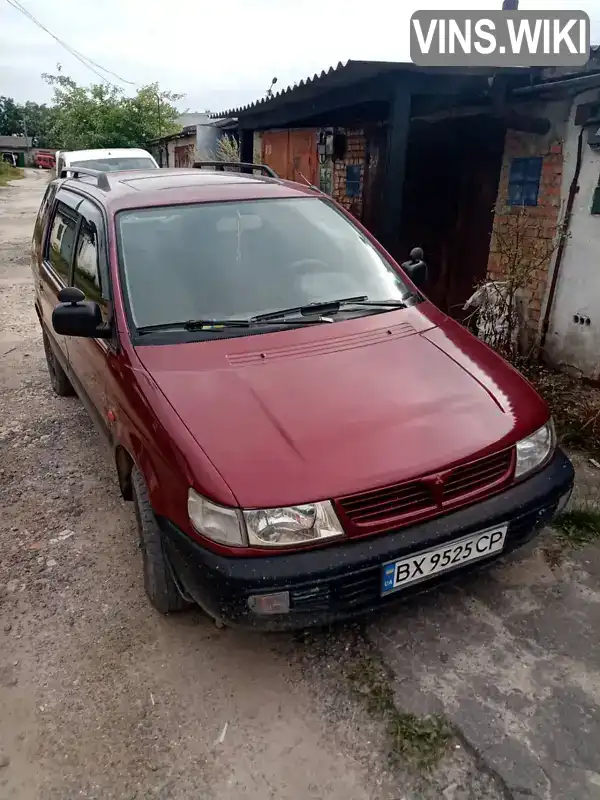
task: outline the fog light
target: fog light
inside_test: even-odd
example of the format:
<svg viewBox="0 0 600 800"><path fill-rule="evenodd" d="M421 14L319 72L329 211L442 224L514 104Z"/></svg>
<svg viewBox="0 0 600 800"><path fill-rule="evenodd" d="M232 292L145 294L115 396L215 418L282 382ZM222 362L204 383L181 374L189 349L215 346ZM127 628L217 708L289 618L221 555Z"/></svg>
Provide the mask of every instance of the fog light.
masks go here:
<svg viewBox="0 0 600 800"><path fill-rule="evenodd" d="M262 615L277 614L282 614L289 613L290 607L290 596L288 591L283 592L262 595L253 595L248 598L248 606L254 613Z"/></svg>

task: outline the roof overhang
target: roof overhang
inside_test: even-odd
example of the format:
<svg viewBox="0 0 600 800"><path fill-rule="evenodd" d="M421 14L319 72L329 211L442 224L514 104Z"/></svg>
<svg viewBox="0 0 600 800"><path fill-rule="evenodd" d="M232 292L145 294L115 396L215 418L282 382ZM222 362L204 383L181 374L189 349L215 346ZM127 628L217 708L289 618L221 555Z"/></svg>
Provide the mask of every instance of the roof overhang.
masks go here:
<svg viewBox="0 0 600 800"><path fill-rule="evenodd" d="M246 106L211 115L211 117L237 117L239 129L263 130L276 127L306 126L319 123L341 108L389 104L398 86L403 85L409 89L412 95L447 95L460 96L462 102L476 102L487 93L492 79L498 75L506 75L510 88L528 85L537 77L541 77L541 71L527 68L511 68L491 70L487 68L421 68L411 63L371 61L348 61L283 90L271 97L264 98Z"/></svg>

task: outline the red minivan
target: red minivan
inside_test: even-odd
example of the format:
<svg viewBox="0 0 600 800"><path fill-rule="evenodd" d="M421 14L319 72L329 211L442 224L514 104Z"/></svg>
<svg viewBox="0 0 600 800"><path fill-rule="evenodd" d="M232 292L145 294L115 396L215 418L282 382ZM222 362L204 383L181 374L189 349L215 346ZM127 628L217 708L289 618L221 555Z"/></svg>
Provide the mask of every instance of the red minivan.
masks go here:
<svg viewBox="0 0 600 800"><path fill-rule="evenodd" d="M55 156L51 153L36 153L34 156L34 166L41 169L54 169L55 165Z"/></svg>
<svg viewBox="0 0 600 800"><path fill-rule="evenodd" d="M430 303L413 280L359 224L325 194L239 166L240 171L173 170L100 173L83 168L50 182L35 225L32 259L38 312L52 385L59 396L77 392L108 441L123 496L134 502L141 546L146 591L155 608L166 613L197 603L220 623L265 628L301 627L381 609L398 599L487 564L531 539L568 500L574 478L572 464L557 445L549 409L528 382L488 347Z"/></svg>

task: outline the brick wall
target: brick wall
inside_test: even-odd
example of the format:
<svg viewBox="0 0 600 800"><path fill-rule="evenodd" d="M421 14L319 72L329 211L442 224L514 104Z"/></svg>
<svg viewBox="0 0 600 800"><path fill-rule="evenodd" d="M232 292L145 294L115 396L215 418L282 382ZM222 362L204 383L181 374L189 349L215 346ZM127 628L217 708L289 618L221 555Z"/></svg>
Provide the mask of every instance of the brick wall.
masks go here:
<svg viewBox="0 0 600 800"><path fill-rule="evenodd" d="M255 132L253 135L253 163L258 164L262 163L262 132Z"/></svg>
<svg viewBox="0 0 600 800"><path fill-rule="evenodd" d="M563 143L556 136L544 137L509 130L506 137L504 157L500 180L488 268L490 278L501 280L505 277L506 257L502 255L502 250L506 251L506 243L503 248L498 241L498 236L519 250L526 257L529 253L533 262L538 262L541 254L551 252L557 235L561 203L561 184L563 168ZM508 185L511 162L513 158L542 156L543 160L537 206L513 207L508 206ZM527 326L531 338L539 328L541 312L548 284L548 270L553 257L549 256L529 277L528 285L523 289L523 298L527 305Z"/></svg>
<svg viewBox="0 0 600 800"><path fill-rule="evenodd" d="M362 219L363 203L363 192L364 170L366 147L366 139L362 130L346 130L347 140L347 150L344 159L335 162L333 172L333 197L358 218ZM360 189L357 197L348 197L346 193L346 169L348 165L360 165Z"/></svg>

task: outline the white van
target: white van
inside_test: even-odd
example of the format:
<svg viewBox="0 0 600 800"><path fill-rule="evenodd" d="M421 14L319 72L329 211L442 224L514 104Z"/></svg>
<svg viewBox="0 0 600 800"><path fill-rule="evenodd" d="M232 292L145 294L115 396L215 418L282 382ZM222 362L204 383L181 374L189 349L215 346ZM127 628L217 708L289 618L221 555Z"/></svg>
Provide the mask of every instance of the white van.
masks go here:
<svg viewBox="0 0 600 800"><path fill-rule="evenodd" d="M112 171L146 169L159 169L160 167L150 153L143 149L129 148L117 148L113 149L96 149L72 151L59 151L56 155L56 175L60 176L61 171L67 168L82 167L107 172Z"/></svg>

